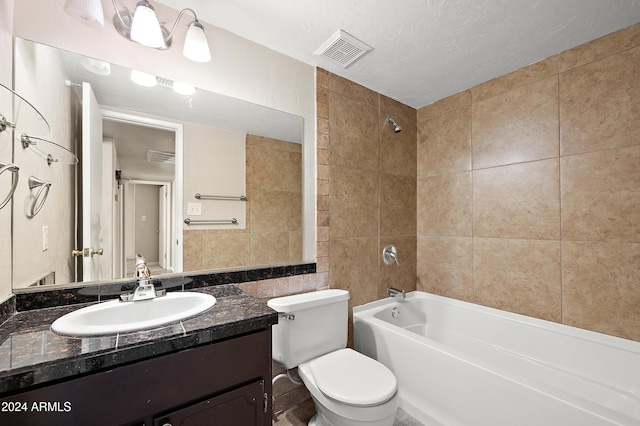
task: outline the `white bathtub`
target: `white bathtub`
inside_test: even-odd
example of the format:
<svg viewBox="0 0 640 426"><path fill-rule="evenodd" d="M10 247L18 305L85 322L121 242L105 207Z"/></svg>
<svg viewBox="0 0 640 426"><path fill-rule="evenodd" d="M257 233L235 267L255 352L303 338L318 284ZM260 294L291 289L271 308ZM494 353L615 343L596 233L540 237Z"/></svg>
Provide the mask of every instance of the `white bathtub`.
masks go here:
<svg viewBox="0 0 640 426"><path fill-rule="evenodd" d="M354 339L355 349L383 363L394 372L398 380L400 407L426 425L467 426L541 426L640 425L640 343L519 315L421 292L410 292L405 300L388 298L354 308Z"/></svg>

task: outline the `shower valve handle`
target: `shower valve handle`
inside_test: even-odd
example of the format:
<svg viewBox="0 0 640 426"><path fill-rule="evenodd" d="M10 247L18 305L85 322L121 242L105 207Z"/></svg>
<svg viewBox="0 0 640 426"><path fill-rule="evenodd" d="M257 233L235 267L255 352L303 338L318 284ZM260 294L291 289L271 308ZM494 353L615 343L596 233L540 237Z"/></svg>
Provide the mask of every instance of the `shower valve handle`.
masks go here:
<svg viewBox="0 0 640 426"><path fill-rule="evenodd" d="M396 247L392 244L389 244L384 247L382 254L382 258L385 264L387 265L391 265L394 263L399 266L399 264L397 256L397 251Z"/></svg>

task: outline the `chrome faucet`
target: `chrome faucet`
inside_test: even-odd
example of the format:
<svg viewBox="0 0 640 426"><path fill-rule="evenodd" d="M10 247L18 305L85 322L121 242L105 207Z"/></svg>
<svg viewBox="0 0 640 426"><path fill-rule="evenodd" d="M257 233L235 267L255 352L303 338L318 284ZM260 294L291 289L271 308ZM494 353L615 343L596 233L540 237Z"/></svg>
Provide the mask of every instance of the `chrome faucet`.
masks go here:
<svg viewBox="0 0 640 426"><path fill-rule="evenodd" d="M122 301L135 301L146 300L165 295L166 290L162 290L156 291L152 282L150 269L148 267L144 258L141 254L136 254L136 270L135 274L137 283L136 282L136 287L133 293L123 294L120 297Z"/></svg>
<svg viewBox="0 0 640 426"><path fill-rule="evenodd" d="M388 286L387 291L388 296L393 297L400 297L403 299L407 298L406 297L406 295L405 290L401 290L390 287L389 288Z"/></svg>

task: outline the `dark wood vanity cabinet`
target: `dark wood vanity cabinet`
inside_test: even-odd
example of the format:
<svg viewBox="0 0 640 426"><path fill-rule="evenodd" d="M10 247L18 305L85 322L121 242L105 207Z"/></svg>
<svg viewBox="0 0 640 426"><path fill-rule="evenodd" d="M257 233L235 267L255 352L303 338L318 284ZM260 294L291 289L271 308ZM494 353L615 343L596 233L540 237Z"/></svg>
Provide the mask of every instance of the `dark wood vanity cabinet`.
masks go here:
<svg viewBox="0 0 640 426"><path fill-rule="evenodd" d="M164 426L227 425L231 426L272 425L271 409L271 328L192 348L54 384L0 399L0 425L131 425Z"/></svg>

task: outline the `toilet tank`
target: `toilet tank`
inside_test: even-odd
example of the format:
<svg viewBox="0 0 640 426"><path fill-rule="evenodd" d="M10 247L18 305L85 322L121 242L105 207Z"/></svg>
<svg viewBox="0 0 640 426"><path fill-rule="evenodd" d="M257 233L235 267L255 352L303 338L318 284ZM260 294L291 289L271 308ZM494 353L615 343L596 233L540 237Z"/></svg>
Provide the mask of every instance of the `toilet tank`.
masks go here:
<svg viewBox="0 0 640 426"><path fill-rule="evenodd" d="M296 367L302 363L335 350L346 347L347 341L348 319L348 307L349 291L337 289L325 290L270 299L266 304L271 308L280 313L278 323L272 327L272 356L275 361L281 364L287 369Z"/></svg>

